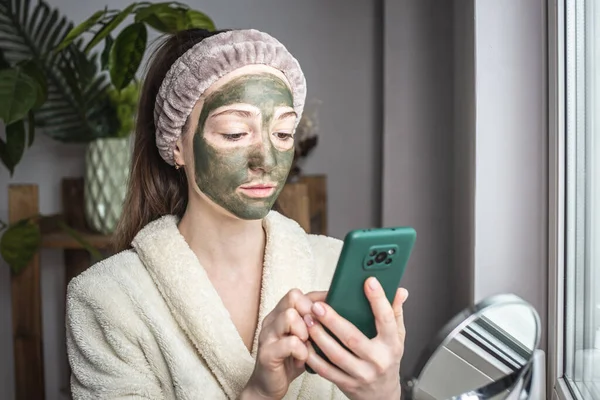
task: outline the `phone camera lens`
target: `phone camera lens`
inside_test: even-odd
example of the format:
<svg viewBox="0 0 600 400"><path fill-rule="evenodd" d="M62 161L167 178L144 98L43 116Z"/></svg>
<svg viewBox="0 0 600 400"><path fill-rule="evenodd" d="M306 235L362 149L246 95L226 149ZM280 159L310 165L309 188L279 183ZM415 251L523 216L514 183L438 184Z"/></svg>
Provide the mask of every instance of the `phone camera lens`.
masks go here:
<svg viewBox="0 0 600 400"><path fill-rule="evenodd" d="M371 266L373 264L373 260L368 260L367 263L368 266Z"/></svg>
<svg viewBox="0 0 600 400"><path fill-rule="evenodd" d="M385 252L381 252L375 257L375 261L378 263L379 263L383 262L387 257L387 254Z"/></svg>
<svg viewBox="0 0 600 400"><path fill-rule="evenodd" d="M376 255L377 253L377 251L376 250L372 250L369 255L372 257Z"/></svg>
<svg viewBox="0 0 600 400"><path fill-rule="evenodd" d="M385 264L390 264L392 261L392 259L388 258L387 260L386 258Z"/></svg>
<svg viewBox="0 0 600 400"><path fill-rule="evenodd" d="M389 249L388 252L389 255L393 255L395 252L395 250L393 249Z"/></svg>

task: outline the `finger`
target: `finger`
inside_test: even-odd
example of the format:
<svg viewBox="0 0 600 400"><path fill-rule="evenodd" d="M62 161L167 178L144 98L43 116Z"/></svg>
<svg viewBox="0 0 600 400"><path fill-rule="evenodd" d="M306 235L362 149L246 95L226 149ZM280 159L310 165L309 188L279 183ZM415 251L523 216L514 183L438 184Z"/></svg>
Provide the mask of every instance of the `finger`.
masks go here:
<svg viewBox="0 0 600 400"><path fill-rule="evenodd" d="M305 295L314 303L319 301L324 302L326 298L328 291L313 291L315 292L310 292Z"/></svg>
<svg viewBox="0 0 600 400"><path fill-rule="evenodd" d="M311 340L323 353L329 360L329 361L347 374L354 377L358 377L361 368L369 367L365 363L365 362L356 357L351 351L341 345L340 344L321 324L313 324L309 329Z"/></svg>
<svg viewBox="0 0 600 400"><path fill-rule="evenodd" d="M384 341L388 342L392 340L397 340L397 326L393 308L386 296L382 286L376 278L372 277L366 280L364 289L371 306L375 319L376 327L378 334Z"/></svg>
<svg viewBox="0 0 600 400"><path fill-rule="evenodd" d="M296 369L300 369L305 367L305 361L304 361L294 358L293 362L294 366Z"/></svg>
<svg viewBox="0 0 600 400"><path fill-rule="evenodd" d="M349 375L325 360L316 353L313 347L309 345L308 348L308 356L306 364L310 366L315 373L333 383L339 387L348 387L353 383L354 379Z"/></svg>
<svg viewBox="0 0 600 400"><path fill-rule="evenodd" d="M283 309L292 308L296 309L300 315L304 315L310 312L313 302L308 296L304 294L298 289L292 289L285 297L285 302L280 302Z"/></svg>
<svg viewBox="0 0 600 400"><path fill-rule="evenodd" d="M274 342L270 346L265 346L261 355L262 363L273 366L274 367L283 362L288 358L292 357L297 360L304 362L308 359L308 346L295 336L287 336Z"/></svg>
<svg viewBox="0 0 600 400"><path fill-rule="evenodd" d="M274 328L273 334L278 338L281 338L287 335L294 335L303 341L307 341L309 336L307 327L304 321L296 309L292 308L288 308L276 318L273 324Z"/></svg>
<svg viewBox="0 0 600 400"><path fill-rule="evenodd" d="M339 339L341 343L353 353L361 359L366 360L370 359L372 351L370 341L356 326L341 316L331 307L325 303L318 302L313 305L313 313L316 317L333 335ZM311 327L309 323L309 334L312 338L315 331Z"/></svg>
<svg viewBox="0 0 600 400"><path fill-rule="evenodd" d="M406 337L406 332L404 322L403 309L403 305L408 297L408 291L403 288L399 288L394 299L392 306L394 313L398 329L398 335L401 341L404 342Z"/></svg>
<svg viewBox="0 0 600 400"><path fill-rule="evenodd" d="M281 313L290 308L296 308L301 315L309 314L313 302L305 295L298 289L292 289L281 299L271 313L266 316L263 323L263 326L266 326L272 323L275 318Z"/></svg>

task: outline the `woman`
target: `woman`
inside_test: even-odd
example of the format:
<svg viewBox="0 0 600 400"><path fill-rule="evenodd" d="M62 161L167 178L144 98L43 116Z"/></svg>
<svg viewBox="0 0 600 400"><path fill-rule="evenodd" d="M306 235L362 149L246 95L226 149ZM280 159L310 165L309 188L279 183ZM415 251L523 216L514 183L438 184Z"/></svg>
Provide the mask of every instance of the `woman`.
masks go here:
<svg viewBox="0 0 600 400"><path fill-rule="evenodd" d="M342 245L338 239L306 234L297 223L270 210L284 185L292 163L294 131L301 116L305 97L305 79L297 62L275 38L254 30L210 32L194 29L173 35L156 53L145 79L140 99L129 192L117 236L120 252L87 270L70 283L67 302L67 340L74 398L215 399L324 399L329 398L400 399L399 370L404 340L402 305L408 293L400 289L392 307L375 279L365 283L365 290L377 319L378 337L370 340L323 302ZM337 368L316 355L308 339L321 347ZM323 328L328 327L351 352L341 347ZM303 373L308 364L317 374Z"/></svg>

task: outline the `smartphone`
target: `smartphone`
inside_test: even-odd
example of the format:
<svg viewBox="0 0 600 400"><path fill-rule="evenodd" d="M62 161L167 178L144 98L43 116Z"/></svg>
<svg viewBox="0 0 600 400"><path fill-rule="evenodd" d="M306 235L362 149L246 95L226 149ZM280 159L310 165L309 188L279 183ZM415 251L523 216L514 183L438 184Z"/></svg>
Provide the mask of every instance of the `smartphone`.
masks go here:
<svg viewBox="0 0 600 400"><path fill-rule="evenodd" d="M392 303L409 260L416 238L416 231L410 227L390 227L373 229L353 230L346 235L340 255L325 302L333 308L338 314L352 323L370 339L375 337L377 333L374 316L369 302L364 291L365 281L370 277L376 277L381 284L388 300ZM330 361L313 342L314 349L324 360ZM310 366L306 365L307 372L314 373ZM324 327L328 333L335 337Z"/></svg>

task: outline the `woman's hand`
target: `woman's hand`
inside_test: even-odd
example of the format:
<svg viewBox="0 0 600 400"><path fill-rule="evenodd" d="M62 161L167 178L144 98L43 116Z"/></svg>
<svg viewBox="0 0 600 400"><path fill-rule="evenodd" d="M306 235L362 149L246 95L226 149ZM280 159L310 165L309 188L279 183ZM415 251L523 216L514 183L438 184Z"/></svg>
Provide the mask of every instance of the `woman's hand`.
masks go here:
<svg viewBox="0 0 600 400"><path fill-rule="evenodd" d="M308 348L307 341L309 337L307 327L301 315L310 314L314 301L324 301L326 292L315 292L304 295L300 290L295 289L290 291L264 319L258 341L257 361L252 375L240 398L277 399L283 398L287 392L290 383L304 371L304 364L308 357Z"/></svg>
<svg viewBox="0 0 600 400"><path fill-rule="evenodd" d="M399 289L391 306L380 284L375 278L369 278L365 284L365 292L374 313L378 335L370 340L351 323L337 314L332 308L322 302L315 303L312 308L312 313L319 321L314 321L309 317L305 317L311 339L323 352L335 366L325 361L310 346L307 363L316 373L337 385L344 394L352 399L400 399L400 364L404 350L405 330L402 307L409 293L404 289ZM325 331L322 325L326 326L350 351L346 350L330 335Z"/></svg>

